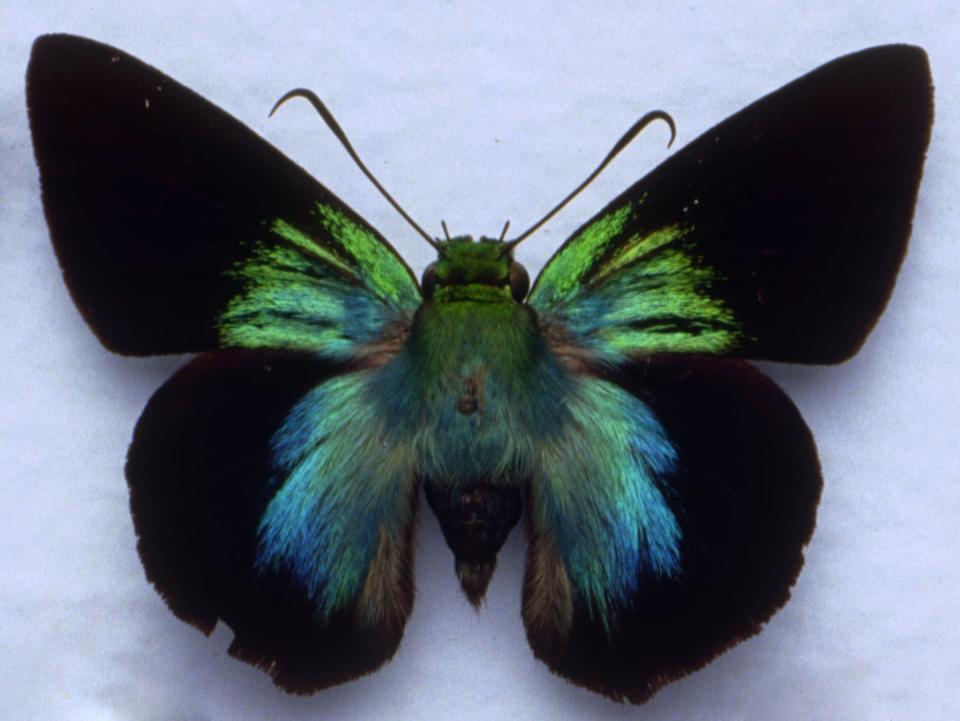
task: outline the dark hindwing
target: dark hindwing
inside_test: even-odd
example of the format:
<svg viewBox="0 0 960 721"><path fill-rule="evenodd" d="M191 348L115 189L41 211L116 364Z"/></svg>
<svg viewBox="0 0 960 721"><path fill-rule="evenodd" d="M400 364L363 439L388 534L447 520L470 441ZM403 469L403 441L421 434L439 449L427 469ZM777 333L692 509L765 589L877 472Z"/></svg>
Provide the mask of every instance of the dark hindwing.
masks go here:
<svg viewBox="0 0 960 721"><path fill-rule="evenodd" d="M674 452L674 462L647 476L664 507L646 509L668 514L676 529L675 565L660 568L641 562L618 596L609 592L605 608L591 598L590 560L622 556L629 539L610 534L601 542L617 548L617 553L590 541L590 535L565 533L566 526L583 525L583 515L593 513L609 520L637 494L614 495L606 506L596 500L573 508L574 518L540 512L563 489L557 478L542 478L533 488L529 551L524 591L524 619L533 652L554 671L583 686L621 700L641 703L666 683L699 668L732 645L756 633L787 598L803 562L802 549L812 533L821 486L820 469L812 436L792 403L771 381L742 361L696 356L661 355L615 370L602 382L614 384L648 409ZM658 529L647 527L640 543L656 545ZM558 476L569 471L567 464L549 470ZM590 419L594 426L604 424L602 416Z"/></svg>
<svg viewBox="0 0 960 721"><path fill-rule="evenodd" d="M139 551L148 577L177 615L209 634L221 619L235 634L229 653L266 669L279 685L296 692L310 692L374 670L394 654L413 603L412 545L417 495L412 473L391 476L381 458L366 458L362 450L373 431L361 397L349 395L351 386L362 388L362 377L306 354L262 351L228 351L197 357L156 392L137 424L126 467ZM343 448L330 448L317 429L303 429L303 421L317 415L337 419ZM338 451L350 451L327 463L327 475L314 477L310 469ZM305 536L323 546L299 545ZM318 389L334 387L337 394L318 394ZM277 541L277 526L289 542Z"/></svg>

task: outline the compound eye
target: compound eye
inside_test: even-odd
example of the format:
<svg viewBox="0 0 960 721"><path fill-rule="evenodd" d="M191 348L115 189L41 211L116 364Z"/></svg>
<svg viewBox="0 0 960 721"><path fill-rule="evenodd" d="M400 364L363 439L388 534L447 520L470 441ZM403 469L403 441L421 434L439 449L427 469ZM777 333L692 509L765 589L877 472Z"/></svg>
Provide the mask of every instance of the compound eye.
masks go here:
<svg viewBox="0 0 960 721"><path fill-rule="evenodd" d="M436 263L431 263L424 270L421 281L421 286L424 298L428 300L432 299L437 283L437 276L435 267Z"/></svg>
<svg viewBox="0 0 960 721"><path fill-rule="evenodd" d="M509 266L509 280L512 296L515 301L520 302L524 299L529 289L530 285L529 275L523 266L515 261L511 260Z"/></svg>

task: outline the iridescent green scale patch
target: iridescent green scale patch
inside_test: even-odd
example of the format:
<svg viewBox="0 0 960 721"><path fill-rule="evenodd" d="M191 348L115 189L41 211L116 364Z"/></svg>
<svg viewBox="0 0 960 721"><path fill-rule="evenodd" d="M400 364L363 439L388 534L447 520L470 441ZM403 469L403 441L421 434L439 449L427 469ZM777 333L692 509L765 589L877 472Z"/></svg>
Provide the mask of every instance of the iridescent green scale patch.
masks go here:
<svg viewBox="0 0 960 721"><path fill-rule="evenodd" d="M743 338L742 325L715 289L721 276L684 241L694 228L676 223L645 233L626 234L632 211L642 200L622 206L600 218L571 240L546 267L528 301L546 323L557 322L581 344L612 363L628 357L657 352L692 352L723 353L735 347Z"/></svg>
<svg viewBox="0 0 960 721"><path fill-rule="evenodd" d="M629 217L635 204L631 202L602 217L581 231L579 235L570 240L549 263L539 278L529 297L528 302L535 307L539 305L551 305L575 293L580 287L587 273L592 269L595 262L604 252L608 244L619 236Z"/></svg>
<svg viewBox="0 0 960 721"><path fill-rule="evenodd" d="M317 204L316 209L318 218L327 232L340 243L353 258L358 277L369 289L398 309L414 310L420 304L420 294L415 281L406 267L396 254L370 231L329 205Z"/></svg>
<svg viewBox="0 0 960 721"><path fill-rule="evenodd" d="M647 351L694 352L721 353L732 348L741 337L740 327L733 313L720 299L709 292L717 276L712 268L700 264L679 246L674 244L666 247L647 261L639 262L633 271L625 270L602 291L603 295L614 299L605 316L606 326L597 333L614 352L629 355L639 347ZM658 247L683 237L684 231L667 229L653 234ZM630 246L636 248L647 244L643 242Z"/></svg>
<svg viewBox="0 0 960 721"><path fill-rule="evenodd" d="M690 230L674 224L643 236L635 235L617 248L609 259L600 268L593 278L595 283L625 270L630 265L636 261L648 258L656 251L683 238Z"/></svg>
<svg viewBox="0 0 960 721"><path fill-rule="evenodd" d="M315 214L324 231L311 234L283 219L270 222L268 240L255 243L248 256L228 274L242 282L242 292L231 300L218 319L220 342L223 347L305 349L335 358L346 358L362 351L363 344L377 342L386 327L401 319L409 319L420 303L419 289L405 265L371 232L328 205L317 204Z"/></svg>
<svg viewBox="0 0 960 721"><path fill-rule="evenodd" d="M341 270L345 274L353 274L353 270L349 264L337 255L318 244L311 238L300 230L281 219L277 219L273 223L271 228L272 232L290 243L301 253L307 256L315 255L334 268ZM304 270L309 266L304 265Z"/></svg>

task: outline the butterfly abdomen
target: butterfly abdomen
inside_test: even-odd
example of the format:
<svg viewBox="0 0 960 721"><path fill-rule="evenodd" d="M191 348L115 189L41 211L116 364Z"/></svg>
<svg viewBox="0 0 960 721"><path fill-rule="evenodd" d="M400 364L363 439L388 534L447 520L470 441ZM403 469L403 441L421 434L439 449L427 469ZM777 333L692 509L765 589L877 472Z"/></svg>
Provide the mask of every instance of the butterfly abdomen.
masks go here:
<svg viewBox="0 0 960 721"><path fill-rule="evenodd" d="M496 563L497 555L507 537L520 518L522 503L522 485L515 483L500 483L483 479L471 479L450 485L425 482L426 497L439 521L446 541L454 554L456 572L466 596L474 605L478 605L483 597Z"/></svg>

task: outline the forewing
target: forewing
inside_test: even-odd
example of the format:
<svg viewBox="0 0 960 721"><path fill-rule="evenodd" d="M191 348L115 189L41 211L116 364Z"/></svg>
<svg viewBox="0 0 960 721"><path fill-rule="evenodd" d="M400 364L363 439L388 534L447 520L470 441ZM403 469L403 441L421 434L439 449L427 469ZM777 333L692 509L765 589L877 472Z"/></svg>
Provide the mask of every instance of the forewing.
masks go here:
<svg viewBox="0 0 960 721"><path fill-rule="evenodd" d="M229 653L267 670L281 687L307 693L373 671L395 653L413 603L412 547L417 490L407 447L391 434L389 424L367 386L368 371L346 371L308 353L233 350L197 357L155 393L137 425L126 468L139 551L148 576L177 615L209 634L220 620L235 632Z"/></svg>
<svg viewBox="0 0 960 721"><path fill-rule="evenodd" d="M395 343L421 300L414 276L389 244L336 197L245 126L182 85L123 52L84 38L51 34L35 41L27 75L28 107L46 214L65 280L81 312L103 343L113 351L136 355L203 351L224 347L307 349L335 359L367 354Z"/></svg>
<svg viewBox="0 0 960 721"><path fill-rule="evenodd" d="M621 195L573 235L544 268L528 298L559 345L613 363L655 352L694 352L811 363L837 362L855 354L887 302L905 251L932 120L932 88L926 56L920 48L900 45L872 48L833 61L765 97L703 134Z"/></svg>
<svg viewBox="0 0 960 721"><path fill-rule="evenodd" d="M564 435L545 447L541 475L532 482L529 518L530 542L524 588L524 620L533 652L557 673L578 684L620 700L641 703L663 685L702 666L719 653L755 633L786 600L803 561L802 549L812 532L821 485L819 464L811 435L793 404L772 382L741 360L666 354L631 365L604 378L582 378L566 403L571 416Z"/></svg>

